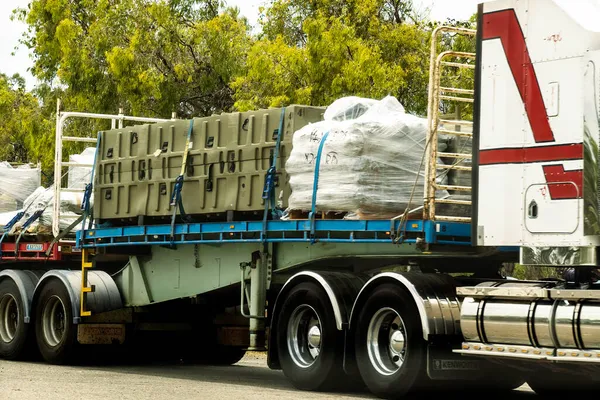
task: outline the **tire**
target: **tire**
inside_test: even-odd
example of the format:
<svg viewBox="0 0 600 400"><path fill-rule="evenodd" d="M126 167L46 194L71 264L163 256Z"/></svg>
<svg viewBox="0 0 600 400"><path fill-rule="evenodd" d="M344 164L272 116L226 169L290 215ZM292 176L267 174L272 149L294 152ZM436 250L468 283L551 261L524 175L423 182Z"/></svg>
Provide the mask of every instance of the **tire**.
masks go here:
<svg viewBox="0 0 600 400"><path fill-rule="evenodd" d="M40 293L35 308L35 324L36 340L42 357L48 362L52 364L65 364L73 361L77 340L76 336L77 331L76 326L73 322L72 306L69 294L63 283L57 280L51 280L45 284Z"/></svg>
<svg viewBox="0 0 600 400"><path fill-rule="evenodd" d="M16 284L10 279L6 279L0 282L0 358L11 360L16 360L24 358L32 353L35 345L30 324L24 323L24 307L23 300Z"/></svg>
<svg viewBox="0 0 600 400"><path fill-rule="evenodd" d="M423 338L422 325L413 298L397 285L393 284L382 284L371 293L359 313L356 321L355 340L355 350L356 360L361 376L369 390L378 397L389 399L401 397L414 390L420 389L427 380L426 373L426 342Z"/></svg>
<svg viewBox="0 0 600 400"><path fill-rule="evenodd" d="M301 390L322 391L333 389L343 381L343 353L344 339L343 332L337 329L333 308L327 295L321 287L311 282L304 282L291 289L281 306L277 324L276 343L281 367L285 376L290 380L295 387Z"/></svg>

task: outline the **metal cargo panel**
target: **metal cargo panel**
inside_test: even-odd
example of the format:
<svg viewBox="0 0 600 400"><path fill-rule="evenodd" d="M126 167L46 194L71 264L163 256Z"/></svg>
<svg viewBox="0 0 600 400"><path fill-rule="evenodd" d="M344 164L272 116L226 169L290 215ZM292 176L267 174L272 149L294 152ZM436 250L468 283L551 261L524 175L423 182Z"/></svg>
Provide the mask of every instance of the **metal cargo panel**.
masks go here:
<svg viewBox="0 0 600 400"><path fill-rule="evenodd" d="M281 108L248 112L223 114L194 119L182 195L183 204L187 214L209 218L221 218L224 214L243 213L245 218L261 214L265 204L262 197L266 175L272 163L282 112ZM104 132L96 176L94 217L101 220L122 219L134 219L141 216L156 217L169 217L173 212L169 204L177 177L180 173L190 120L181 120L149 125L142 125ZM285 112L277 168L278 173L276 195L284 209L290 193L289 180L284 168L291 151L293 133L307 124L322 120L324 107L288 106Z"/></svg>

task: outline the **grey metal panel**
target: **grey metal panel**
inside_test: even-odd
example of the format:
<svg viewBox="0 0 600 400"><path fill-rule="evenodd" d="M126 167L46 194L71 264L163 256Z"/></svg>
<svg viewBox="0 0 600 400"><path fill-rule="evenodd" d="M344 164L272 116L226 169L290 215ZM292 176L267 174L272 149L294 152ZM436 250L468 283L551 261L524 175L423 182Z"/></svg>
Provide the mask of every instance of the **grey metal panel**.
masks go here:
<svg viewBox="0 0 600 400"><path fill-rule="evenodd" d="M229 211L252 212L261 211L264 207L262 196L266 176L272 162L282 110L282 108L216 115L203 118L195 118L182 194L185 209L188 214L211 214ZM169 122L112 130L104 132L100 155L97 165L94 216L99 219L130 218L141 216L169 216L173 212L169 204L176 178L180 173L190 120ZM285 168L285 163L291 151L293 133L305 125L322 120L324 108L293 105L286 108L279 155L277 161L278 179L275 196L283 201L282 207L286 208L291 190Z"/></svg>
<svg viewBox="0 0 600 400"><path fill-rule="evenodd" d="M152 257L138 257L130 263L114 277L119 287L125 306L140 306L198 295L240 283L240 263L251 261L253 252L260 250L260 243L237 243L220 245L184 245L178 246L177 250L156 246L152 247Z"/></svg>

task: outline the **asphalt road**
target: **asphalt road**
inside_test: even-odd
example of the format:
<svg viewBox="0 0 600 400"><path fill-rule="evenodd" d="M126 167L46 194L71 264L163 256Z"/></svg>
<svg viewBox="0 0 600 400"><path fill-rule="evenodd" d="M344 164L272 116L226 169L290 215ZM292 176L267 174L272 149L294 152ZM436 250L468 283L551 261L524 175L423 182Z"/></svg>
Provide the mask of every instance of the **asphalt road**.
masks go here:
<svg viewBox="0 0 600 400"><path fill-rule="evenodd" d="M373 396L366 392L352 393L325 393L303 392L295 390L280 371L274 371L267 369L265 356L259 354L249 354L236 365L224 367L179 365L171 364L71 366L55 366L42 363L0 361L0 399L48 400L55 399L65 400L94 399L223 399L258 399L262 400L281 399L373 399ZM491 393L452 393L444 392L443 399L454 398L460 399L490 397ZM533 399L537 397L525 386L502 399Z"/></svg>

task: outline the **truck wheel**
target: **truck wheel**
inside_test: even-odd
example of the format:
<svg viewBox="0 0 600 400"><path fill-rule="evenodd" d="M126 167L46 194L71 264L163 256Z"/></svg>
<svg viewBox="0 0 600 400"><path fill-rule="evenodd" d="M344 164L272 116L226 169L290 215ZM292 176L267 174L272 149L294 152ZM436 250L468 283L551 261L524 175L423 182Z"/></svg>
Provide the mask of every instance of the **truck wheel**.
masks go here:
<svg viewBox="0 0 600 400"><path fill-rule="evenodd" d="M383 284L374 290L364 304L358 316L355 334L355 347L356 361L361 375L366 385L373 394L383 398L398 398L419 387L420 383L426 379L426 343L423 338L421 322L413 300L405 291L393 284Z"/></svg>
<svg viewBox="0 0 600 400"><path fill-rule="evenodd" d="M42 289L39 295L35 311L35 318L36 338L40 352L44 359L48 362L54 364L63 364L69 362L72 358L76 344L76 326L72 323L73 319L70 296L63 284L57 280L50 280Z"/></svg>
<svg viewBox="0 0 600 400"><path fill-rule="evenodd" d="M15 283L11 279L7 279L0 282L0 358L11 360L15 360L21 358L26 351L29 344L32 344L30 340L30 326L24 322L24 305L19 291Z"/></svg>
<svg viewBox="0 0 600 400"><path fill-rule="evenodd" d="M343 332L337 329L333 309L328 296L320 286L310 282L304 282L291 289L282 305L277 325L276 342L283 372L296 388L304 390L325 390L332 389L336 383L339 383L343 374L342 364L344 339Z"/></svg>

